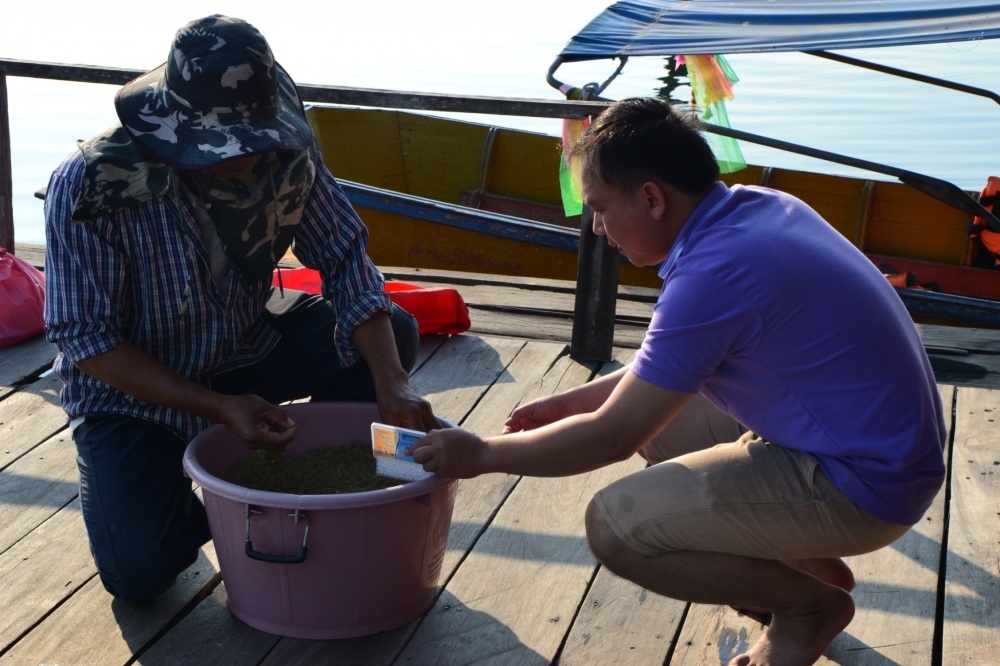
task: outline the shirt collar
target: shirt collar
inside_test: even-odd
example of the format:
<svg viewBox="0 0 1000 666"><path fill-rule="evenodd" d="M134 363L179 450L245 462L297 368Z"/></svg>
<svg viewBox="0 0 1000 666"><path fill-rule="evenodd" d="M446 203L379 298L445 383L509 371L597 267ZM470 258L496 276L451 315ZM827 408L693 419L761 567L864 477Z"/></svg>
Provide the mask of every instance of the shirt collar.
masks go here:
<svg viewBox="0 0 1000 666"><path fill-rule="evenodd" d="M726 184L720 181L716 183L703 198L689 217L684 223L668 254L667 258L662 262L658 270L659 277L665 279L685 250L688 239L697 228L723 203L733 194Z"/></svg>

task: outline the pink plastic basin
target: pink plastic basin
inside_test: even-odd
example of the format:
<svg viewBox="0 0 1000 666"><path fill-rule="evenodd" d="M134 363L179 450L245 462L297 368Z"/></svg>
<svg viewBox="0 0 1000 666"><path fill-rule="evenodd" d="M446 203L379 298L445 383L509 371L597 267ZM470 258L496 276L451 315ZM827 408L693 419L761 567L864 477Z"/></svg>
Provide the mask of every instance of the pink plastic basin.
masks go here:
<svg viewBox="0 0 1000 666"><path fill-rule="evenodd" d="M456 482L436 476L382 490L334 495L297 495L252 490L222 480L234 464L252 452L227 427L213 425L188 445L183 462L188 475L201 487L231 613L248 625L266 632L297 638L321 639L363 636L398 627L424 614L433 602L450 526ZM297 436L286 452L294 454L325 446L370 442L370 424L379 418L374 403L336 402L289 405L285 408L297 426Z"/></svg>

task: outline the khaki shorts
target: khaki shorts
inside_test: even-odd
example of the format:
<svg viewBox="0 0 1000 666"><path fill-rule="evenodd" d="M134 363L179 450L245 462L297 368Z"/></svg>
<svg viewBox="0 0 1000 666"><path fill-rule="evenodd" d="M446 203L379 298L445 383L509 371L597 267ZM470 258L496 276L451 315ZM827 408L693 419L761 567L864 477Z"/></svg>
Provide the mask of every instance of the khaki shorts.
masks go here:
<svg viewBox="0 0 1000 666"><path fill-rule="evenodd" d="M744 429L698 395L647 448L647 452L666 460L611 484L595 496L596 507L623 542L642 554L652 556L675 551L718 552L769 559L793 559L849 556L874 551L901 537L910 527L884 522L858 507L838 490L810 456L769 442Z"/></svg>

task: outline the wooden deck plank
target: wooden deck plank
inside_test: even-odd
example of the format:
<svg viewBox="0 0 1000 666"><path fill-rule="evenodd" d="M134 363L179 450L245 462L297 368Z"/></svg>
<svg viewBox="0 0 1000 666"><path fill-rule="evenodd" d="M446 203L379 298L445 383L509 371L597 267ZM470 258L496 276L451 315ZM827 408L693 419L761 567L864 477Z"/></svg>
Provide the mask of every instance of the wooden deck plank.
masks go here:
<svg viewBox="0 0 1000 666"><path fill-rule="evenodd" d="M484 436L499 433L506 418L513 409L523 401L530 386L540 385L546 372L564 353L565 345L537 342L527 344L462 423L462 427ZM518 477L513 475L493 474L460 481L445 560L445 570L452 572L472 547L517 482Z"/></svg>
<svg viewBox="0 0 1000 666"><path fill-rule="evenodd" d="M723 606L700 604L690 604L669 666L702 666L708 664L719 664L723 666L736 656L744 652L757 641L763 630L760 625Z"/></svg>
<svg viewBox="0 0 1000 666"><path fill-rule="evenodd" d="M472 333L524 337L527 330L533 339L569 342L572 334L572 325L575 306L575 283L570 281L529 278L512 280L497 276L477 275L468 273L392 267L382 269L387 278L427 287L449 286L457 289L469 307ZM638 287L620 287L616 308L614 346L635 349L641 341L658 292L651 289Z"/></svg>
<svg viewBox="0 0 1000 666"><path fill-rule="evenodd" d="M457 289L468 306L483 308L496 307L499 303L507 307L519 307L529 311L567 315L572 317L576 298L573 292L540 291L517 284L486 284L460 285ZM654 303L624 298L619 298L615 312L617 318L648 322L652 313ZM441 287L441 283L414 279L411 284L428 287Z"/></svg>
<svg viewBox="0 0 1000 666"><path fill-rule="evenodd" d="M7 649L97 573L88 546L78 500L57 513L0 555L0 590L2 590L4 611L0 615L0 651Z"/></svg>
<svg viewBox="0 0 1000 666"><path fill-rule="evenodd" d="M956 403L956 425L952 461L950 517L944 598L944 627L942 664L997 663L1000 640L1000 505L1000 392L960 387Z"/></svg>
<svg viewBox="0 0 1000 666"><path fill-rule="evenodd" d="M144 604L124 602L112 599L96 576L90 579L80 590L58 607L15 646L0 658L1 666L52 664L79 666L92 664L96 666L123 665L132 663L132 655L143 653L165 630L185 616L193 602L216 587L221 581L213 548L210 542L202 550L196 562L181 574L176 584L154 602ZM139 663L153 664L152 658L142 658ZM235 663L222 660L212 663ZM209 663L196 660L188 663Z"/></svg>
<svg viewBox="0 0 1000 666"><path fill-rule="evenodd" d="M916 326L921 338L925 345L944 348L955 348L973 352L983 352L995 354L1000 354L1000 335L996 330L918 324Z"/></svg>
<svg viewBox="0 0 1000 666"><path fill-rule="evenodd" d="M421 336L416 358L414 364L413 372L419 369L429 358L435 354L442 344L448 340L449 336L445 335L425 335Z"/></svg>
<svg viewBox="0 0 1000 666"><path fill-rule="evenodd" d="M485 285L512 286L546 294L574 294L576 289L576 280L566 280L519 276L514 277L508 276L433 269L391 266L379 266L380 270L387 279L404 281L414 283L432 283L439 286L452 286L460 290L470 285ZM647 287L620 285L618 289L619 298L655 302L659 290ZM292 266L300 265L293 259L286 264ZM281 265L286 265L284 258Z"/></svg>
<svg viewBox="0 0 1000 666"><path fill-rule="evenodd" d="M166 666L188 666L192 664L259 664L281 638L277 636L256 630L237 619L229 612L224 584L219 585L174 627L152 645L142 656L141 663L145 665Z"/></svg>
<svg viewBox="0 0 1000 666"><path fill-rule="evenodd" d="M672 648L688 604L651 593L629 581L621 578L600 567L567 636L559 657L560 666L625 663L638 664L664 664ZM634 356L634 350L618 350L614 363L604 364L599 374L606 374L630 362ZM647 464L638 456L634 456L621 465L628 474L643 469Z"/></svg>
<svg viewBox="0 0 1000 666"><path fill-rule="evenodd" d="M554 479L522 478L446 588L398 659L404 663L551 663L597 567L583 536L583 511L593 492L623 474L618 465L582 475ZM551 391L562 390L590 380L591 368L564 357L548 374L560 379Z"/></svg>
<svg viewBox="0 0 1000 666"><path fill-rule="evenodd" d="M601 567L583 603L559 658L559 666L588 666L596 664L664 664L669 655L687 609L687 603L654 594L630 582L618 577Z"/></svg>
<svg viewBox="0 0 1000 666"><path fill-rule="evenodd" d="M519 340L458 335L449 338L433 356L412 375L410 383L413 389L432 403L436 414L457 423L463 420L485 390L494 383L524 344L524 340Z"/></svg>
<svg viewBox="0 0 1000 666"><path fill-rule="evenodd" d="M932 352L928 354L936 380L940 383L958 384L969 387L1000 389L1000 354L982 353L972 353L965 355L958 355L951 353L941 354Z"/></svg>
<svg viewBox="0 0 1000 666"><path fill-rule="evenodd" d="M570 342L572 327L572 317L562 315L542 315L531 313L476 309L474 306L469 312L473 323L471 332L479 334L501 335L519 338L524 336L526 331L530 331L533 338L561 342ZM638 348L644 336L645 326L621 324L615 326L613 342L614 347Z"/></svg>
<svg viewBox="0 0 1000 666"><path fill-rule="evenodd" d="M0 401L0 471L8 465L42 442L66 427L67 421L65 413L59 405L58 393L61 387L61 380L53 374L32 382Z"/></svg>
<svg viewBox="0 0 1000 666"><path fill-rule="evenodd" d="M401 648L412 635L421 620L418 619L396 629L361 637L328 641L282 638L261 662L259 666L312 666L318 664L354 664L366 666L388 666L395 663L395 658Z"/></svg>
<svg viewBox="0 0 1000 666"><path fill-rule="evenodd" d="M75 448L70 439L68 429L64 429L14 462L0 473L0 553L4 552L75 499L79 493L79 480L75 456Z"/></svg>
<svg viewBox="0 0 1000 666"><path fill-rule="evenodd" d="M18 384L25 380L50 368L56 355L56 347L45 340L41 335L13 346L0 350L0 399L13 392Z"/></svg>

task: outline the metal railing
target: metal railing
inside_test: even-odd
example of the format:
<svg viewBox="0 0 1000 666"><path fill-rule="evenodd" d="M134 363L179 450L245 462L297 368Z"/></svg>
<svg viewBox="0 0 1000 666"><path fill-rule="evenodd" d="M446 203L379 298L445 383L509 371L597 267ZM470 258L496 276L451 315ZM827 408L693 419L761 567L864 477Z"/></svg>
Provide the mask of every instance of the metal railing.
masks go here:
<svg viewBox="0 0 1000 666"><path fill-rule="evenodd" d="M560 101L396 91L319 85L298 84L303 102L348 105L381 108L551 118L579 118L599 114L610 102ZM578 284L588 285L588 295L578 289L574 317L574 331L570 354L579 359L610 360L613 335L618 263L607 256L610 249L606 243L594 242L591 229L582 229L578 270ZM12 76L121 86L145 71L139 70L4 59L0 59L0 245L14 252L15 233L12 206L12 183L8 103L6 77Z"/></svg>

